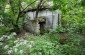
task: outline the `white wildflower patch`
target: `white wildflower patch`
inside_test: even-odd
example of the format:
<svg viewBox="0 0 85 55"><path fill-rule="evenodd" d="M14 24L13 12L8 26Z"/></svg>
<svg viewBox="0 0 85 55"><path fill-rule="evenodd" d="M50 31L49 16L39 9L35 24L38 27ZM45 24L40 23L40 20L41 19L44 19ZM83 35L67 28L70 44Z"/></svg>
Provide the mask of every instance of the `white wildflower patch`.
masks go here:
<svg viewBox="0 0 85 55"><path fill-rule="evenodd" d="M13 50L8 50L8 54L12 54L13 52Z"/></svg>
<svg viewBox="0 0 85 55"><path fill-rule="evenodd" d="M20 46L20 44L17 44L13 47L16 48Z"/></svg>
<svg viewBox="0 0 85 55"><path fill-rule="evenodd" d="M14 31L12 34L13 35L17 35Z"/></svg>
<svg viewBox="0 0 85 55"><path fill-rule="evenodd" d="M18 43L19 41L20 40L15 40L14 43Z"/></svg>
<svg viewBox="0 0 85 55"><path fill-rule="evenodd" d="M7 39L7 40L11 39L11 36L3 35L0 39L4 39L2 40Z"/></svg>
<svg viewBox="0 0 85 55"><path fill-rule="evenodd" d="M24 45L24 43L22 42L19 43L20 45Z"/></svg>
<svg viewBox="0 0 85 55"><path fill-rule="evenodd" d="M39 51L39 55L42 55L41 51L40 53Z"/></svg>
<svg viewBox="0 0 85 55"><path fill-rule="evenodd" d="M7 39L11 39L11 36L7 36Z"/></svg>
<svg viewBox="0 0 85 55"><path fill-rule="evenodd" d="M31 44L34 44L34 41L30 41Z"/></svg>
<svg viewBox="0 0 85 55"><path fill-rule="evenodd" d="M6 26L4 24L0 24L0 26Z"/></svg>
<svg viewBox="0 0 85 55"><path fill-rule="evenodd" d="M0 41L0 46L3 45L2 41L1 43Z"/></svg>
<svg viewBox="0 0 85 55"><path fill-rule="evenodd" d="M21 50L19 52L20 54L24 54L22 53L25 51Z"/></svg>
<svg viewBox="0 0 85 55"><path fill-rule="evenodd" d="M24 40L23 44L27 44L29 42L26 40Z"/></svg>
<svg viewBox="0 0 85 55"><path fill-rule="evenodd" d="M6 36L8 35L3 35L0 39L0 41L3 40L7 40L9 42L7 43L12 43L13 42L14 44L14 46L11 46L11 44L7 45L6 44L3 48L8 51L5 51L10 55L14 53L20 53L18 54L23 55L25 53L24 50L25 48L30 48L31 49L34 43L34 41L30 41L19 38L16 39L16 40L12 38L13 37L15 37L13 36L17 34L15 33L10 34L12 35ZM0 42L0 46L3 45L3 44L4 43ZM12 42L9 41L10 39L11 41ZM13 39L13 41L11 40ZM23 47L24 49L22 49ZM21 50L20 51L20 49L21 49Z"/></svg>
<svg viewBox="0 0 85 55"><path fill-rule="evenodd" d="M3 35L3 37L6 37L6 35Z"/></svg>
<svg viewBox="0 0 85 55"><path fill-rule="evenodd" d="M18 49L16 48L14 48L14 52L18 52Z"/></svg>
<svg viewBox="0 0 85 55"><path fill-rule="evenodd" d="M24 42L24 39L20 39L20 42Z"/></svg>
<svg viewBox="0 0 85 55"><path fill-rule="evenodd" d="M20 41L19 39L19 44L21 45L25 45L29 42L27 40L21 39Z"/></svg>
<svg viewBox="0 0 85 55"><path fill-rule="evenodd" d="M9 45L7 45L3 48L6 49L10 48L9 47Z"/></svg>
<svg viewBox="0 0 85 55"><path fill-rule="evenodd" d="M0 37L0 41L3 41L4 39L4 37Z"/></svg>
<svg viewBox="0 0 85 55"><path fill-rule="evenodd" d="M32 45L28 45L29 48L32 48Z"/></svg>
<svg viewBox="0 0 85 55"><path fill-rule="evenodd" d="M0 41L5 39L9 40L7 39L11 39L11 36L3 35L0 39Z"/></svg>

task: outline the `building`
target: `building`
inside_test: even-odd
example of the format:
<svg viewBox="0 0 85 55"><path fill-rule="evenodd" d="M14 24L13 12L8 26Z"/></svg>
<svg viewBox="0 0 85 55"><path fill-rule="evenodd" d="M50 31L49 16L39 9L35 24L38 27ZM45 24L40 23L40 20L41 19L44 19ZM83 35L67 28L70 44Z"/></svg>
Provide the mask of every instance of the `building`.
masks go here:
<svg viewBox="0 0 85 55"><path fill-rule="evenodd" d="M38 15L38 19L37 17L38 21L36 23L35 20L36 11L28 12L26 15L27 20L28 19L27 23L25 25L27 26L25 27L29 32L34 33L41 33L41 34L48 30L53 29L55 29L58 25L60 22L62 12L59 10L55 10L51 11L47 9L48 10L39 11Z"/></svg>

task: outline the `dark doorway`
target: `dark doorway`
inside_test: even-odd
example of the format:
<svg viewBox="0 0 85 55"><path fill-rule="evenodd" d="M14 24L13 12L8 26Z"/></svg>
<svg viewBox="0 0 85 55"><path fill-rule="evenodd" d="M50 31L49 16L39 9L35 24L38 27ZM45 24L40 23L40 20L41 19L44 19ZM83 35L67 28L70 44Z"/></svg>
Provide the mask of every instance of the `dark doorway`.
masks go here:
<svg viewBox="0 0 85 55"><path fill-rule="evenodd" d="M40 33L42 36L45 32L45 22L39 22L40 26Z"/></svg>

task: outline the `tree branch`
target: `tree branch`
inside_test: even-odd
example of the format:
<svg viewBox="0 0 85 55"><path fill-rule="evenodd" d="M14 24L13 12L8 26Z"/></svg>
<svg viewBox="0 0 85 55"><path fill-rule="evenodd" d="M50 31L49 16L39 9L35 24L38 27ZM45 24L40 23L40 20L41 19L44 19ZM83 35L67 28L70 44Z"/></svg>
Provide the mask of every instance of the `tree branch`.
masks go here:
<svg viewBox="0 0 85 55"><path fill-rule="evenodd" d="M32 9L29 9L25 11L21 11L20 13L20 17L21 16L29 12L33 12L37 10L36 8ZM42 11L48 9L52 9L50 8L41 8L37 11Z"/></svg>
<svg viewBox="0 0 85 55"><path fill-rule="evenodd" d="M35 1L31 3L24 9L21 11L25 11L25 9L26 9L32 4L37 1L35 0Z"/></svg>

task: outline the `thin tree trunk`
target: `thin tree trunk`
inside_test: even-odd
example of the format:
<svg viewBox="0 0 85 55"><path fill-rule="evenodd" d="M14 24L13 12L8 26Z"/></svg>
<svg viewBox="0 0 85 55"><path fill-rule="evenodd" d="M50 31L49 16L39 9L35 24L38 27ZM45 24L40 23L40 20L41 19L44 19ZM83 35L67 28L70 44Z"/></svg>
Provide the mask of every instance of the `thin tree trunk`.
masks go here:
<svg viewBox="0 0 85 55"><path fill-rule="evenodd" d="M40 0L40 1L37 7L35 19L37 22L37 18L40 7L43 0Z"/></svg>
<svg viewBox="0 0 85 55"><path fill-rule="evenodd" d="M35 19L35 24L34 25L35 29L34 27L35 34L37 34L39 30L38 28L39 26L38 22L38 18L36 17L38 17L38 13L42 2L44 0L40 0L40 1L37 7Z"/></svg>

